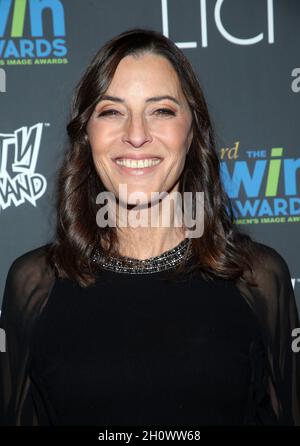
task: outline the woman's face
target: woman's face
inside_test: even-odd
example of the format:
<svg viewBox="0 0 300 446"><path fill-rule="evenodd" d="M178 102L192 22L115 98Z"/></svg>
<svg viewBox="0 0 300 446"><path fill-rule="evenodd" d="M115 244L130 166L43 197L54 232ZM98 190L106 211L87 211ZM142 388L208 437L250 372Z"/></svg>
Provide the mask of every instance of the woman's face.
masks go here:
<svg viewBox="0 0 300 446"><path fill-rule="evenodd" d="M129 56L123 58L117 68L111 83L105 94L106 98L99 102L89 120L87 127L87 132L96 169L106 189L120 198L119 191L119 184L126 185L128 198L133 192L144 193L147 197L147 203L151 201L151 192L169 192L178 190L179 178L184 166L186 155L192 140L192 114L182 91L177 74L167 59L150 53L136 58ZM127 203L138 204L129 199Z"/></svg>

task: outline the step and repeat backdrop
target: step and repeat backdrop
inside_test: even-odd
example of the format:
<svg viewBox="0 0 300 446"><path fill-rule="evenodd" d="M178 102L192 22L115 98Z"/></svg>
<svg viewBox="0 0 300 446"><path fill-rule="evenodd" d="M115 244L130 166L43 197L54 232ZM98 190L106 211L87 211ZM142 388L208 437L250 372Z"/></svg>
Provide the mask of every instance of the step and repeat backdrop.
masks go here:
<svg viewBox="0 0 300 446"><path fill-rule="evenodd" d="M300 165L300 0L0 0L0 253L0 306L9 265L16 257L47 242L52 237L55 222L53 193L55 177L67 141L65 128L69 115L72 92L86 66L97 50L109 39L127 29L138 27L158 30L173 40L191 61L204 91L217 136L217 149L221 161L222 175L226 189L232 201L237 223L257 240L274 247L285 259L289 267L298 306L300 310L300 199L299 195Z"/></svg>

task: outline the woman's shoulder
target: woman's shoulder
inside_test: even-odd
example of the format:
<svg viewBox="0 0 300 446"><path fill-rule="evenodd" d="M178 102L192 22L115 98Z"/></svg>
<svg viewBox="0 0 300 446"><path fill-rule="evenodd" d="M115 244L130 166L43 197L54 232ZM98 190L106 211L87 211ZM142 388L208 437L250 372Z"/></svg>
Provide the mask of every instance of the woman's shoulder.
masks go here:
<svg viewBox="0 0 300 446"><path fill-rule="evenodd" d="M38 275L42 275L50 272L51 268L48 262L47 255L50 244L45 244L38 247L25 252L20 255L13 260L9 268L8 275L14 276L16 278L24 278L24 280L27 276Z"/></svg>
<svg viewBox="0 0 300 446"><path fill-rule="evenodd" d="M43 293L48 291L55 279L55 274L53 269L49 264L47 255L50 244L45 244L25 252L20 255L13 260L8 270L5 286L4 295L9 295L11 300L18 301L20 305L21 302L25 303L28 297L40 294L38 290L43 290Z"/></svg>
<svg viewBox="0 0 300 446"><path fill-rule="evenodd" d="M251 241L252 261L252 274L247 270L244 275L244 278L249 279L256 284L252 287L239 282L240 288L247 296L256 308L270 318L273 316L275 320L279 308L283 311L291 305L295 310L296 305L290 270L286 260L278 250L266 244L255 241Z"/></svg>
<svg viewBox="0 0 300 446"><path fill-rule="evenodd" d="M280 252L275 248L261 242L256 241L252 241L253 257L253 269L256 276L263 279L269 276L273 277L279 284L283 280L291 280L290 271L289 267L286 260Z"/></svg>

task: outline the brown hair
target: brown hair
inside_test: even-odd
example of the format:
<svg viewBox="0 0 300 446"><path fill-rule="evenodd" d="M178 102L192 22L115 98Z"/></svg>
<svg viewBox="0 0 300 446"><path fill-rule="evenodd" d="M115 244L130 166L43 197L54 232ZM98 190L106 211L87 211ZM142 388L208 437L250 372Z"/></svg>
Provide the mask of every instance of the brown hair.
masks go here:
<svg viewBox="0 0 300 446"><path fill-rule="evenodd" d="M96 196L105 188L95 169L86 130L87 123L94 109L111 82L119 62L127 55L138 56L149 52L167 58L177 73L183 91L192 112L193 120L193 139L179 183L179 192L189 191L195 195L196 191L204 191L204 232L201 237L191 239L193 253L197 261L197 266L205 278L219 277L226 279L238 279L246 269L252 271L252 241L249 235L241 232L235 225L231 203L223 188L220 176L220 164L215 148L215 138L205 99L197 78L190 63L182 51L168 38L154 30L135 28L124 32L110 40L98 51L88 66L74 92L70 122L66 125L70 143L58 174L56 202L57 214L57 226L54 240L49 245L49 260L55 267L60 277L75 280L83 287L94 283L93 265L90 260L93 249L105 240L108 246L107 253L116 254L118 243L116 229L112 227L100 228L96 222L97 205Z"/></svg>

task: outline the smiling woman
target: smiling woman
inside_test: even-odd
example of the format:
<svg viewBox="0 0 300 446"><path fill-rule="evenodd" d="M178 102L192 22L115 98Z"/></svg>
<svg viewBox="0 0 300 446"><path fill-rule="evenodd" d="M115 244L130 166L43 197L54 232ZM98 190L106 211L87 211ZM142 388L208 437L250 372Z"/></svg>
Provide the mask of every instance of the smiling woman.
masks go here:
<svg viewBox="0 0 300 446"><path fill-rule="evenodd" d="M102 182L107 189L113 191L117 196L119 183L126 184L129 195L138 191L145 194L149 203L151 191L162 191L173 192L178 190L180 176L184 167L185 159L193 138L192 119L192 114L181 88L179 79L170 63L166 58L159 55L148 53L136 55L130 55L125 57L120 61L105 95L101 98L87 124L87 133L95 166ZM123 233L122 238L126 244L128 233ZM147 248L147 242L144 242L142 249ZM128 204L133 204L129 197ZM137 254L136 251L127 254Z"/></svg>
<svg viewBox="0 0 300 446"><path fill-rule="evenodd" d="M0 419L2 424L21 425L300 425L300 376L299 357L291 348L293 330L300 326L289 269L281 255L272 248L254 241L236 227L230 201L223 188L213 131L203 93L190 63L184 54L172 41L156 31L132 28L107 42L96 54L76 87L70 121L67 126L70 143L58 175L57 190L57 228L52 241L15 259L7 274L0 325L6 334L8 350L0 356ZM97 224L97 212L105 205L97 201L98 193L109 192L119 204L115 214L122 214L120 221L136 221L145 208L164 219L164 204L172 193L181 197L188 192L192 197L191 215L197 215L197 193L204 192L204 231L201 237L188 237L186 224L176 227L177 202L172 203L169 224L101 226ZM136 195L143 197L139 205L132 208ZM150 199L153 192L163 194L154 202ZM121 186L126 186L128 194L123 196Z"/></svg>

